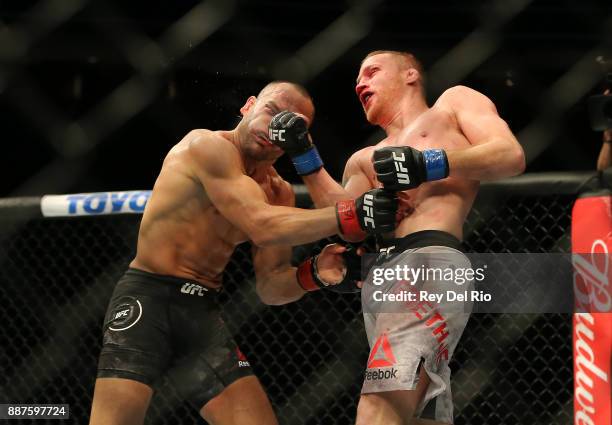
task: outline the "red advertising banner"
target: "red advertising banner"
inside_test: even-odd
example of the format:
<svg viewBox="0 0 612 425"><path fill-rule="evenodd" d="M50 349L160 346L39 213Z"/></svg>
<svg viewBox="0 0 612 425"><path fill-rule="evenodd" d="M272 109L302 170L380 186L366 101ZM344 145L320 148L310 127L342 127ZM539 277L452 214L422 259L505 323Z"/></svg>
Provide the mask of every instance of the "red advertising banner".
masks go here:
<svg viewBox="0 0 612 425"><path fill-rule="evenodd" d="M611 310L612 254L612 195L607 191L603 193L584 194L575 203L572 213L572 253L580 255L574 255L574 285L576 312L573 318L574 409L574 425L612 425L611 363L612 359L612 315Z"/></svg>

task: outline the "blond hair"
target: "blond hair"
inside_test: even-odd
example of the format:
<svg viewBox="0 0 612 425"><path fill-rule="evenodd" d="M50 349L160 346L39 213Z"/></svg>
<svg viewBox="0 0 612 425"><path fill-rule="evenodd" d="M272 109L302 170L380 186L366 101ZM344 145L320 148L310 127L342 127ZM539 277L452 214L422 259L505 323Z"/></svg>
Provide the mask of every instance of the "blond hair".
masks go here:
<svg viewBox="0 0 612 425"><path fill-rule="evenodd" d="M422 63L415 57L415 55L407 51L385 50L376 50L367 54L361 62L361 66L364 61L370 57L381 54L389 54L401 57L407 63L409 67L416 69L419 73L419 82L421 90L424 94L425 75Z"/></svg>

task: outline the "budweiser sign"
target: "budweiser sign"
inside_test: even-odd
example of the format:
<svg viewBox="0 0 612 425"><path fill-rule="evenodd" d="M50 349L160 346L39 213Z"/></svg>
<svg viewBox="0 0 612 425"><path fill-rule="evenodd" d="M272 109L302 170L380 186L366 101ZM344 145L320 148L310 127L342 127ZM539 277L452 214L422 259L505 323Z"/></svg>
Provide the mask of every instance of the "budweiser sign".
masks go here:
<svg viewBox="0 0 612 425"><path fill-rule="evenodd" d="M603 421L595 421L598 416L603 418L603 413L598 415L597 409L606 409L605 403L609 403L607 409L609 414L610 393L609 364L606 372L605 365L600 366L603 355L597 357L598 349L606 349L595 342L596 331L602 319L609 320L608 318L599 316L608 316L604 313L577 313L574 317L574 394L575 424L605 425ZM607 401L601 399L606 397L607 392Z"/></svg>
<svg viewBox="0 0 612 425"><path fill-rule="evenodd" d="M612 346L612 301L610 286L612 271L609 252L612 245L612 213L610 196L596 196L577 199L572 215L572 244L574 272L574 289L576 312L573 319L574 385L574 424L579 425L608 425L612 423L611 409L610 366Z"/></svg>
<svg viewBox="0 0 612 425"><path fill-rule="evenodd" d="M612 312L612 293L610 283L610 262L609 258L608 247L603 240L598 239L593 242L590 250L590 254L583 254L579 253L572 256L572 261L574 268L574 291L576 312Z"/></svg>

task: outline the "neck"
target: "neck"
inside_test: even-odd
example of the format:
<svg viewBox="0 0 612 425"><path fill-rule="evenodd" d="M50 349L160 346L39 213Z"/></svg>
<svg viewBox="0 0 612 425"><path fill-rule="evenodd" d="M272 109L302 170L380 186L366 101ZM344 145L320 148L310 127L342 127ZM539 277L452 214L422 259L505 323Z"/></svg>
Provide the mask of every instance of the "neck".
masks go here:
<svg viewBox="0 0 612 425"><path fill-rule="evenodd" d="M387 122L380 125L389 137L394 136L414 122L420 115L429 109L424 98L419 91L415 90L405 95L398 104L398 107L393 116Z"/></svg>
<svg viewBox="0 0 612 425"><path fill-rule="evenodd" d="M246 174L256 180L256 177L267 173L267 169L272 166L275 160L256 160L251 158L244 153L242 149L244 138L246 138L246 130L241 126L242 122L241 121L236 128L227 132L228 138L240 153L240 155Z"/></svg>
<svg viewBox="0 0 612 425"><path fill-rule="evenodd" d="M248 176L252 178L257 182L261 181L261 179L269 174L269 168L274 164L275 160L255 160L249 159L243 156L244 166L245 164L245 170Z"/></svg>

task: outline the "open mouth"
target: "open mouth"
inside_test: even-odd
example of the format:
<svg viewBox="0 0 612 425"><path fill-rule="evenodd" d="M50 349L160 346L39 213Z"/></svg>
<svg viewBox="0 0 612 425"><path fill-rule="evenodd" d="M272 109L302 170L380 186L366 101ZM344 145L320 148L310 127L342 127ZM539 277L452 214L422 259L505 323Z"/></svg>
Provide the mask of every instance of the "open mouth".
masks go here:
<svg viewBox="0 0 612 425"><path fill-rule="evenodd" d="M360 100L364 108L367 108L368 104L374 93L372 91L366 90L360 94Z"/></svg>

